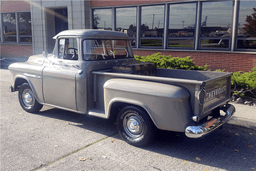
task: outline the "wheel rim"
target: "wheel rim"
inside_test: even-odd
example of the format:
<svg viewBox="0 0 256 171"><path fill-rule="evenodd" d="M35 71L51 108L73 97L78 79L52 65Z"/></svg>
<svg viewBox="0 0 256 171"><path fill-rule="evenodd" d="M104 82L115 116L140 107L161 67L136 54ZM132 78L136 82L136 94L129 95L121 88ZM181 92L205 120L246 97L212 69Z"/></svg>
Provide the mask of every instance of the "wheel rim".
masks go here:
<svg viewBox="0 0 256 171"><path fill-rule="evenodd" d="M123 121L123 125L125 133L128 135L132 138L137 139L135 138L139 138L144 135L145 129L145 127L143 119L141 117L134 113L131 113L127 114Z"/></svg>
<svg viewBox="0 0 256 171"><path fill-rule="evenodd" d="M29 89L25 89L22 94L22 101L25 106L25 107L30 108L33 106L35 100L33 94L33 92Z"/></svg>

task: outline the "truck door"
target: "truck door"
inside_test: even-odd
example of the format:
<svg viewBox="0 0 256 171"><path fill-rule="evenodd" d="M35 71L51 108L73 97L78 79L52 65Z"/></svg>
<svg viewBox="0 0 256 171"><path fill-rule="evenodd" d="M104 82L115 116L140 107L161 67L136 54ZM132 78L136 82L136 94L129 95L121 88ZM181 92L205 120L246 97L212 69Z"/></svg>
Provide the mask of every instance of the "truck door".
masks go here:
<svg viewBox="0 0 256 171"><path fill-rule="evenodd" d="M45 69L43 71L43 88L44 100L46 104L50 104L56 106L70 109L77 110L76 103L76 75L79 70L75 67L78 63L78 51L77 40L73 38L62 38L58 40L58 55L51 64L46 65Z"/></svg>

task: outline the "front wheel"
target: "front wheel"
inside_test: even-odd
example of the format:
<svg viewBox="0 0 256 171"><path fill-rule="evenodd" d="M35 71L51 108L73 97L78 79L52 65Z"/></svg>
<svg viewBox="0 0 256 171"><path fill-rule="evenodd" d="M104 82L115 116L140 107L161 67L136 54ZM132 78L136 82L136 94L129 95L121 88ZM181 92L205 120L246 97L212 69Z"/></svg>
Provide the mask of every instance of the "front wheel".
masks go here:
<svg viewBox="0 0 256 171"><path fill-rule="evenodd" d="M117 126L119 134L122 138L124 140L128 143L134 146L144 146L148 144L148 143L152 141L155 135L155 127L153 123L147 113L143 110L137 107L133 106L128 106L124 108L123 108L118 115L117 120Z"/></svg>
<svg viewBox="0 0 256 171"><path fill-rule="evenodd" d="M39 111L42 107L44 105L39 104L35 97L35 96L30 87L28 83L25 83L20 86L18 96L21 107L26 111L30 113L34 113Z"/></svg>

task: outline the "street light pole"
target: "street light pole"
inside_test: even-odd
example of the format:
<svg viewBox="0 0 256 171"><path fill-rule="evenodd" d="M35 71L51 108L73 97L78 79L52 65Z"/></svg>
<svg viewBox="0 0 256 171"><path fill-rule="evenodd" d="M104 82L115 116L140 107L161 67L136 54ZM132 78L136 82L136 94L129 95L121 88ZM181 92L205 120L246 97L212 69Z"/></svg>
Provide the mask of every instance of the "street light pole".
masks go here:
<svg viewBox="0 0 256 171"><path fill-rule="evenodd" d="M155 14L153 14L153 18L152 27L153 30L154 24L154 20Z"/></svg>

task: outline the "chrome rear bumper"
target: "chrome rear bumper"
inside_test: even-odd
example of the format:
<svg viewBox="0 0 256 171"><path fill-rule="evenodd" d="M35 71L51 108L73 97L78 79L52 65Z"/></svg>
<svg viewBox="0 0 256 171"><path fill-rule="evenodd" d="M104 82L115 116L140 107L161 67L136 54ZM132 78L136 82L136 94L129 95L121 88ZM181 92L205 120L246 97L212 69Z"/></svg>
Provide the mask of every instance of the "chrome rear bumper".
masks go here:
<svg viewBox="0 0 256 171"><path fill-rule="evenodd" d="M229 104L227 104L222 110L226 113L225 116L223 116L219 118L212 118L211 120L204 123L200 125L196 126L188 126L185 131L185 135L190 138L199 138L211 132L216 129L230 120L232 116L235 112L235 108L233 105Z"/></svg>

